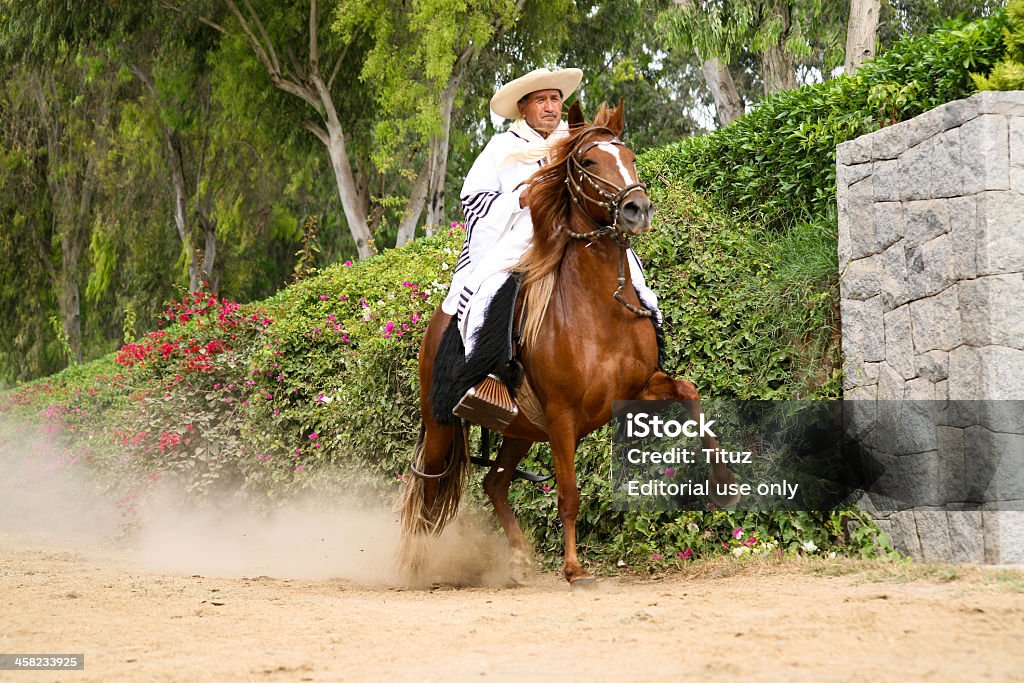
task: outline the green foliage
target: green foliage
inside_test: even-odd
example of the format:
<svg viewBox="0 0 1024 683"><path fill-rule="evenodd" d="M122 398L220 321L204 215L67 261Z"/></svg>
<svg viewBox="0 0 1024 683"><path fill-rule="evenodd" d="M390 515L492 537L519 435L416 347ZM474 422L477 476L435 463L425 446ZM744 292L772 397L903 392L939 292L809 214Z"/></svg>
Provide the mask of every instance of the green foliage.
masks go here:
<svg viewBox="0 0 1024 683"><path fill-rule="evenodd" d="M1024 90L1024 0L1010 0L1006 10L1007 26L1005 27L1003 36L1006 49L1005 55L994 67L988 77L972 73L972 78L979 90Z"/></svg>
<svg viewBox="0 0 1024 683"><path fill-rule="evenodd" d="M757 222L780 234L800 222L826 215L835 202L835 146L892 122L904 120L945 103L974 93L969 72L990 70L1002 52L1001 14L965 25L955 24L927 36L906 38L875 59L865 63L854 78L842 76L819 84L781 93L761 101L757 108L722 130L649 152L640 159L646 177L662 182L685 180L723 212Z"/></svg>

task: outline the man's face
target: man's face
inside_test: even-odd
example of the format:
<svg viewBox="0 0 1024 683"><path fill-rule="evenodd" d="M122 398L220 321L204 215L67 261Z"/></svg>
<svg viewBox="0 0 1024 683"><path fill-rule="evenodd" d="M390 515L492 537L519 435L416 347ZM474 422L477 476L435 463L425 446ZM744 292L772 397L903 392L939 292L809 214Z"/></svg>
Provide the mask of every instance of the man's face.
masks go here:
<svg viewBox="0 0 1024 683"><path fill-rule="evenodd" d="M558 89L549 89L531 92L518 103L519 111L529 126L545 137L557 128L561 120L562 114L562 95Z"/></svg>

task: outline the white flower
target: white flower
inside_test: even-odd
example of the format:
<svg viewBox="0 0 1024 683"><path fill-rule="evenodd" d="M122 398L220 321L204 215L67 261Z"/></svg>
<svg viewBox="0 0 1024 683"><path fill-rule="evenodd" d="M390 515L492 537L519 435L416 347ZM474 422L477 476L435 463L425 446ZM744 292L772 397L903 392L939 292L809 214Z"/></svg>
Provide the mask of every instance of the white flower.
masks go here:
<svg viewBox="0 0 1024 683"><path fill-rule="evenodd" d="M696 524L692 522L686 524L686 526L688 530L694 533L695 533L699 530L699 526Z"/></svg>
<svg viewBox="0 0 1024 683"><path fill-rule="evenodd" d="M814 553L818 548L813 541L807 541L802 544L802 548L807 552Z"/></svg>
<svg viewBox="0 0 1024 683"><path fill-rule="evenodd" d="M449 268L449 266L447 262L442 262L441 267L442 270L448 270Z"/></svg>
<svg viewBox="0 0 1024 683"><path fill-rule="evenodd" d="M362 311L362 317L364 321L370 321L372 318L372 313L370 308L364 308Z"/></svg>
<svg viewBox="0 0 1024 683"><path fill-rule="evenodd" d="M732 552L736 557L740 557L749 552L749 548L746 546L738 546L740 547L732 548Z"/></svg>
<svg viewBox="0 0 1024 683"><path fill-rule="evenodd" d="M838 556L837 555L836 551L830 551L828 555L828 558L830 559L834 559Z"/></svg>

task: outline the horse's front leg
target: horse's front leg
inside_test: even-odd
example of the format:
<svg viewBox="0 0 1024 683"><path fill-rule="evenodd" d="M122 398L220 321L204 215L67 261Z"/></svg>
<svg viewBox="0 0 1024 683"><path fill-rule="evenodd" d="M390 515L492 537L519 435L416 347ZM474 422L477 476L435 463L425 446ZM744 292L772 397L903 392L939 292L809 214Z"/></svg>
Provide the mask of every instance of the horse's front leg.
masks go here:
<svg viewBox="0 0 1024 683"><path fill-rule="evenodd" d="M734 492L736 480L734 475L725 463L721 462L718 456L720 445L716 437L710 434L701 434L702 446L706 452L715 454L712 464L710 497L715 504L721 507L728 507L736 504L740 499L740 495L736 493L729 493L731 487ZM686 401L687 410L692 420L700 421L702 410L699 393L694 384L684 379L674 380L680 400Z"/></svg>
<svg viewBox="0 0 1024 683"><path fill-rule="evenodd" d="M576 539L576 523L580 505L580 498L577 484L575 468L576 435L574 429L567 425L554 425L549 422L549 433L558 493L558 509L564 532L564 557L563 574L573 588L589 588L595 584L595 578L582 567L577 556Z"/></svg>
<svg viewBox="0 0 1024 683"><path fill-rule="evenodd" d="M694 384L684 379L674 379L660 370L652 375L638 397L641 400L673 400L686 401L686 407L691 420L699 421L702 410L699 393ZM735 476L725 463L721 462L717 457L712 461L711 484L710 496L713 502L720 507L728 507L737 503L741 496L737 493L729 494L729 487L736 484ZM710 434L702 434L701 439L703 448L714 454L719 453L720 446L718 440Z"/></svg>

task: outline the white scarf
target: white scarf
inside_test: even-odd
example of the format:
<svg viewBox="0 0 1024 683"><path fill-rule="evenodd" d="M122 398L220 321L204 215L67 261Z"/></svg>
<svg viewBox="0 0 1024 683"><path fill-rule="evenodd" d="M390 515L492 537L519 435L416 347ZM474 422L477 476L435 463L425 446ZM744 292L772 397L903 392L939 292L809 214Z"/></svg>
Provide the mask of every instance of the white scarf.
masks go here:
<svg viewBox="0 0 1024 683"><path fill-rule="evenodd" d="M524 118L514 120L509 130L528 141L528 145L520 148L506 157L503 163L534 162L547 159L550 153L551 147L559 140L568 136L568 124L564 121L560 121L556 129L549 134L547 138L543 138L538 132L528 125Z"/></svg>

